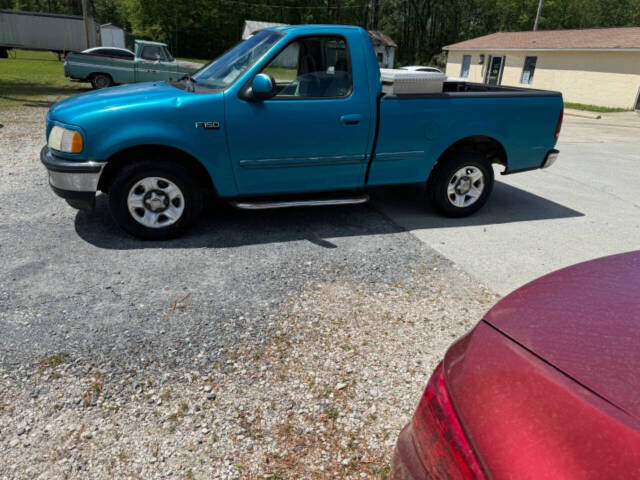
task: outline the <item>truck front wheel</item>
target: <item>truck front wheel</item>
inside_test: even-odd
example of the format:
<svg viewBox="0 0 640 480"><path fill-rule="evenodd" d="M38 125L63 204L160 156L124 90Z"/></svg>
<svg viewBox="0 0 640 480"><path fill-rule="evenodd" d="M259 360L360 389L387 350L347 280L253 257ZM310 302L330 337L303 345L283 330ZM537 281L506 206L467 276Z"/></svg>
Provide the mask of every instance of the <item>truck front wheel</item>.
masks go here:
<svg viewBox="0 0 640 480"><path fill-rule="evenodd" d="M90 81L93 89L100 89L109 87L115 84L114 83L110 75L101 73L91 74Z"/></svg>
<svg viewBox="0 0 640 480"><path fill-rule="evenodd" d="M462 217L470 215L480 209L486 202L493 188L494 176L491 164L484 156L473 152L455 152L437 164L428 181L428 193L433 204L443 214L450 217Z"/></svg>
<svg viewBox="0 0 640 480"><path fill-rule="evenodd" d="M139 238L153 240L162 240L177 237L196 222L202 210L202 193L200 187L190 174L182 165L165 161L144 161L126 166L115 177L109 189L109 208L114 219L126 231Z"/></svg>

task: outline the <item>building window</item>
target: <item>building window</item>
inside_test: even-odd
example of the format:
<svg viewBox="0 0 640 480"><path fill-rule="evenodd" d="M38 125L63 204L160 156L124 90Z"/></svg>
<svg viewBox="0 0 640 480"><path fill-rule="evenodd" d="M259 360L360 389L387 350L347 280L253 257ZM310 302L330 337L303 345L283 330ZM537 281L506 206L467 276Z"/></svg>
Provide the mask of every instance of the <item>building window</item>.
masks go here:
<svg viewBox="0 0 640 480"><path fill-rule="evenodd" d="M469 72L471 60L471 55L463 55L461 68L460 77L465 78L469 77Z"/></svg>
<svg viewBox="0 0 640 480"><path fill-rule="evenodd" d="M526 56L525 59L521 79L520 84L532 84L534 74L537 61L537 56Z"/></svg>

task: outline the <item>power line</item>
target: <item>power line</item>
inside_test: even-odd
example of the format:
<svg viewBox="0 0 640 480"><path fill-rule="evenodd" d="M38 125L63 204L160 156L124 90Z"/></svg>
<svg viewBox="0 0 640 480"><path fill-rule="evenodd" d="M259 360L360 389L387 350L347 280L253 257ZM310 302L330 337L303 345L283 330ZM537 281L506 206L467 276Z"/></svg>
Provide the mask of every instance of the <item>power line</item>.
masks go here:
<svg viewBox="0 0 640 480"><path fill-rule="evenodd" d="M347 9L362 8L365 4L365 3L354 5L346 5L338 6L336 5L332 6L328 5L320 6L300 6L282 5L278 5L263 3L256 3L246 2L238 0L218 0L219 3L224 3L236 5L255 7L279 9L297 9L301 10L314 9L320 9L324 10L333 9Z"/></svg>

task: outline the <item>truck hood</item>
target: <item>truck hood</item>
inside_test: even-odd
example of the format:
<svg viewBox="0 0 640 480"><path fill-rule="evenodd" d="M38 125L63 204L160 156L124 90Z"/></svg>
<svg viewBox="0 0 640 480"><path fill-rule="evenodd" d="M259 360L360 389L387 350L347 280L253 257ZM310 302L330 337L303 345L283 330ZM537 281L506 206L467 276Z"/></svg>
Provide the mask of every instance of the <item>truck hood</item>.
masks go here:
<svg viewBox="0 0 640 480"><path fill-rule="evenodd" d="M178 60L176 61L178 66L181 71L185 71L194 72L200 69L205 64L195 62L181 61L183 60Z"/></svg>
<svg viewBox="0 0 640 480"><path fill-rule="evenodd" d="M487 322L526 348L581 384L634 417L640 419L640 283L640 251L603 258L580 264L549 274L522 287L501 300L484 318Z"/></svg>
<svg viewBox="0 0 640 480"><path fill-rule="evenodd" d="M124 108L137 108L143 105L162 100L181 97L185 92L173 87L165 82L149 82L108 88L76 95L55 104L49 109L49 117L64 123L76 124L78 119L88 114L94 115L101 112L117 110Z"/></svg>
<svg viewBox="0 0 640 480"><path fill-rule="evenodd" d="M210 138L211 134L202 138L203 129L196 130L195 121L220 121L224 116L224 98L222 93L213 91L198 93L175 87L165 82L150 83L152 82L109 88L72 97L53 106L47 118L47 136L54 122L80 127L85 137L85 148L79 158L88 158L96 160L106 160L119 151L137 145L164 145L179 149L197 158L208 154L203 151L202 142L215 142Z"/></svg>

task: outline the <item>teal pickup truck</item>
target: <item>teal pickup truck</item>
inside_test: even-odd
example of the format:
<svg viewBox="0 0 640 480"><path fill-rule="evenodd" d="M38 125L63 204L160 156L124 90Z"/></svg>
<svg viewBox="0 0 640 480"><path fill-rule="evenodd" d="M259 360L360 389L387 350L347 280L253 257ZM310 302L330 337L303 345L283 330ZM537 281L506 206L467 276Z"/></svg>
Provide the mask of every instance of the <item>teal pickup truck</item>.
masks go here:
<svg viewBox="0 0 640 480"><path fill-rule="evenodd" d="M64 64L64 70L65 76L73 79L90 82L94 89L99 89L119 84L123 84L165 80L175 80L186 74L192 74L201 68L204 64L175 60L164 43L135 40L135 53L125 49L106 47L99 47L90 49L80 53L73 53L68 55Z"/></svg>
<svg viewBox="0 0 640 480"><path fill-rule="evenodd" d="M380 71L368 33L359 27L331 25L273 27L260 31L193 75L170 81L159 81L111 88L77 95L52 106L47 116L47 145L41 150L41 159L48 171L52 190L75 208L92 209L97 191L107 192L111 214L123 229L141 238L160 239L178 236L197 221L206 195L214 195L243 210L302 206L355 204L367 201L369 190L383 185L423 184L432 203L442 214L458 218L476 212L490 197L494 180L494 163L506 174L551 166L559 153L555 148L562 120L563 100L558 92L444 80L442 74Z"/></svg>

